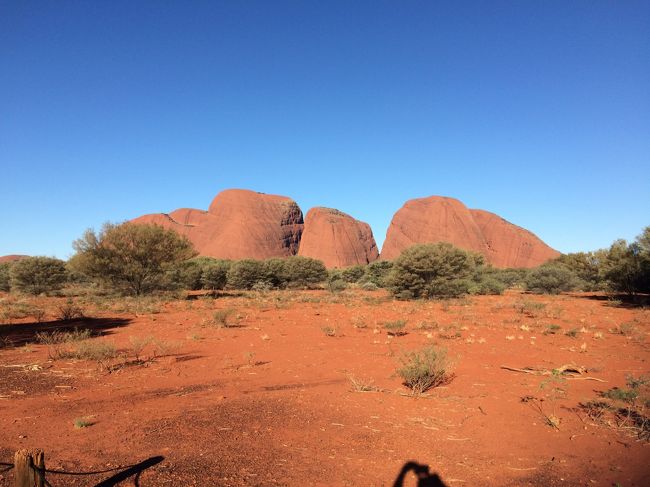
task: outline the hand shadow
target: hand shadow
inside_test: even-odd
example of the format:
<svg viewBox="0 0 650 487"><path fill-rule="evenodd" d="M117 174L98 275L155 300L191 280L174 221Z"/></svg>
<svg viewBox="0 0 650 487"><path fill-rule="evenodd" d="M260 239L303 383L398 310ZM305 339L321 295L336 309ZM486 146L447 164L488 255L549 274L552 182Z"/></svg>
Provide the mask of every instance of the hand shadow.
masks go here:
<svg viewBox="0 0 650 487"><path fill-rule="evenodd" d="M438 475L429 471L430 466L412 462L406 462L394 482L393 487L403 487L405 478L409 471L413 471L417 477L417 487L446 487Z"/></svg>

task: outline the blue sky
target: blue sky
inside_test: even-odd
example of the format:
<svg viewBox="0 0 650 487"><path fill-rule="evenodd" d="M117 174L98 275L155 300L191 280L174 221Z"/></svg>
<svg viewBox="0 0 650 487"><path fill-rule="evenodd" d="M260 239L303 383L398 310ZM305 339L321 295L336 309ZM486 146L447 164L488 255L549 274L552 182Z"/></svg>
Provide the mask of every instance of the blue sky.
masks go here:
<svg viewBox="0 0 650 487"><path fill-rule="evenodd" d="M58 2L0 1L0 255L14 253L68 257L72 254L71 242L90 227L181 207L207 208L213 196L225 188L245 188L293 197L305 212L312 206L333 206L371 224L380 245L394 212L408 199L436 194L457 197L470 207L490 210L536 234L562 252L602 248L617 238L633 239L650 221L650 3L646 1L443 2L303 1L159 2Z"/></svg>

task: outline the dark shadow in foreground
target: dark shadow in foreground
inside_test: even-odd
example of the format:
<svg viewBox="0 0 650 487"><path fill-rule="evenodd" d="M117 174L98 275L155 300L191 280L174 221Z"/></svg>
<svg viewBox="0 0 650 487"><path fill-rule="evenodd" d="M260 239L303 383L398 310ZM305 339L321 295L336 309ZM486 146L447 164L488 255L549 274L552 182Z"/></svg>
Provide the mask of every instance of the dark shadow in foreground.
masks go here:
<svg viewBox="0 0 650 487"><path fill-rule="evenodd" d="M601 294L573 294L571 296L592 300L605 302L606 306L621 308L641 308L650 306L650 295L644 294L632 294L634 295L619 293L617 294L609 294L605 295Z"/></svg>
<svg viewBox="0 0 650 487"><path fill-rule="evenodd" d="M17 347L37 341L37 334L45 332L49 333L59 331L89 330L92 336L106 335L109 329L123 327L130 323L131 319L119 318L82 318L70 320L59 320L46 322L20 323L0 326L0 348L7 347Z"/></svg>
<svg viewBox="0 0 650 487"><path fill-rule="evenodd" d="M414 462L405 463L394 482L393 487L403 487L406 476L411 470L416 475L417 479L417 487L447 487L437 474L429 472L430 467L427 465L421 464Z"/></svg>
<svg viewBox="0 0 650 487"><path fill-rule="evenodd" d="M145 470L163 461L165 457L161 456L155 456L143 461L128 468L95 485L95 487L112 487L116 486L121 482L128 479L129 477L134 476L134 485L138 487L140 474Z"/></svg>

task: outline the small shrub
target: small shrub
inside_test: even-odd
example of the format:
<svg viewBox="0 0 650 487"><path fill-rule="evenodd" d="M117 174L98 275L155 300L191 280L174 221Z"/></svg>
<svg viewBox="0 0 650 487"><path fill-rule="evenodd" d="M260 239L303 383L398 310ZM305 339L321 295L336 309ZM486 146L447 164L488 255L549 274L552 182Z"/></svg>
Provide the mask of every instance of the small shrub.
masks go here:
<svg viewBox="0 0 650 487"><path fill-rule="evenodd" d="M531 271L525 280L526 290L536 294L556 294L573 290L577 287L576 276L570 271L564 267L552 266L542 266Z"/></svg>
<svg viewBox="0 0 650 487"><path fill-rule="evenodd" d="M561 326L554 324L552 324L547 326L547 327L543 332L544 335L553 335L557 333L557 332L561 330Z"/></svg>
<svg viewBox="0 0 650 487"><path fill-rule="evenodd" d="M397 320L393 321L389 321L382 324L383 328L386 329L389 335L397 336L401 336L407 334L404 330L406 324L406 320Z"/></svg>
<svg viewBox="0 0 650 487"><path fill-rule="evenodd" d="M328 326L322 326L321 329L325 335L331 337L335 337L336 335L336 329L332 327Z"/></svg>
<svg viewBox="0 0 650 487"><path fill-rule="evenodd" d="M352 391L357 392L377 392L381 389L374 385L372 380L365 380L354 376L349 374L348 378L351 384Z"/></svg>
<svg viewBox="0 0 650 487"><path fill-rule="evenodd" d="M579 330L576 327L565 332L565 335L570 337L572 338L576 338L578 335Z"/></svg>
<svg viewBox="0 0 650 487"><path fill-rule="evenodd" d="M84 317L84 313L82 308L76 305L72 299L68 298L65 304L57 306L58 310L57 318L60 320L65 321L82 318Z"/></svg>
<svg viewBox="0 0 650 487"><path fill-rule="evenodd" d="M233 262L227 272L227 284L229 288L238 289L251 289L258 282L265 281L266 277L265 269L262 261L251 259L245 259Z"/></svg>
<svg viewBox="0 0 650 487"><path fill-rule="evenodd" d="M386 287L388 283L387 279L393 266L392 261L380 260L379 261L375 261L367 265L364 270L365 271L364 275L361 279L362 282L371 283L381 288Z"/></svg>
<svg viewBox="0 0 650 487"><path fill-rule="evenodd" d="M231 308L220 310L214 312L212 319L210 322L211 325L221 328L226 328L234 326L234 323L231 322L230 319L235 310Z"/></svg>
<svg viewBox="0 0 650 487"><path fill-rule="evenodd" d="M67 274L65 262L58 259L46 257L27 257L14 262L11 267L11 287L23 292L35 295L60 290L67 280Z"/></svg>
<svg viewBox="0 0 650 487"><path fill-rule="evenodd" d="M414 394L421 394L431 388L441 385L449 380L450 365L446 349L434 346L430 346L421 350L407 353L401 358L401 367L397 368L397 373L403 380L405 385L411 389Z"/></svg>
<svg viewBox="0 0 650 487"><path fill-rule="evenodd" d="M76 429L80 429L88 427L93 425L94 423L84 418L78 418L74 419L73 424Z"/></svg>
<svg viewBox="0 0 650 487"><path fill-rule="evenodd" d="M447 243L416 245L405 250L393 263L392 269L388 279L389 289L398 299L421 298L450 298L459 297L469 292L471 288L471 278L477 266L482 264L483 260L481 256L457 248Z"/></svg>
<svg viewBox="0 0 650 487"><path fill-rule="evenodd" d="M310 289L315 287L328 279L328 273L326 268L322 261L308 257L294 256L287 259L285 264L286 282L287 286L293 288L305 288Z"/></svg>
<svg viewBox="0 0 650 487"><path fill-rule="evenodd" d="M341 276L344 281L348 283L355 283L359 282L361 278L365 275L365 270L364 266L358 265L348 267L341 270Z"/></svg>
<svg viewBox="0 0 650 487"><path fill-rule="evenodd" d="M11 279L10 270L11 264L7 262L2 262L4 263L0 263L0 291L6 292L10 291L11 285Z"/></svg>
<svg viewBox="0 0 650 487"><path fill-rule="evenodd" d="M214 260L203 268L201 279L201 288L209 290L221 290L225 288L228 282L228 272L232 263L229 261L221 260L223 261Z"/></svg>
<svg viewBox="0 0 650 487"><path fill-rule="evenodd" d="M366 282L361 285L361 288L366 291L375 291L380 288L375 284L372 282Z"/></svg>

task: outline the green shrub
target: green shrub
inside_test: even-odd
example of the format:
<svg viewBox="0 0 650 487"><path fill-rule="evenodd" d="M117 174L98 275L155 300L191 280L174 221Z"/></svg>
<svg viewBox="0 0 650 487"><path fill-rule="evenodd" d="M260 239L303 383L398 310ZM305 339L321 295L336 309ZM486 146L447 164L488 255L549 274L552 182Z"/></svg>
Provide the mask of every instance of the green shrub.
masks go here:
<svg viewBox="0 0 650 487"><path fill-rule="evenodd" d="M446 382L449 378L450 363L447 356L447 350L441 347L431 346L420 350L407 353L401 358L401 366L397 369L397 373L403 380L405 385L411 389L414 394L420 394L433 387L438 386Z"/></svg>
<svg viewBox="0 0 650 487"><path fill-rule="evenodd" d="M221 290L226 287L228 280L228 272L232 264L232 261L213 259L210 263L203 268L201 278L201 288L211 290Z"/></svg>
<svg viewBox="0 0 650 487"><path fill-rule="evenodd" d="M264 280L267 288L271 289L274 288L281 289L286 287L289 280L287 263L287 259L277 258L270 258L263 261Z"/></svg>
<svg viewBox="0 0 650 487"><path fill-rule="evenodd" d="M405 250L393 263L393 267L388 278L389 289L397 297L401 299L420 298L449 298L458 297L469 292L471 288L471 277L477 266L482 264L483 260L481 256L459 249L447 243L417 245Z"/></svg>
<svg viewBox="0 0 650 487"><path fill-rule="evenodd" d="M387 279L393 266L392 261L381 260L375 261L365 266L365 273L361 281L372 283L379 287L387 287Z"/></svg>
<svg viewBox="0 0 650 487"><path fill-rule="evenodd" d="M27 257L13 263L10 270L11 278L11 287L23 292L36 295L61 289L67 280L67 275L65 262L58 259L46 257Z"/></svg>
<svg viewBox="0 0 650 487"><path fill-rule="evenodd" d="M365 274L365 267L360 265L353 265L355 266L348 267L341 270L341 277L345 282L350 283L357 283Z"/></svg>
<svg viewBox="0 0 650 487"><path fill-rule="evenodd" d="M502 295L506 288L506 285L501 281L491 275L484 275L475 280L471 287L471 294L488 295Z"/></svg>
<svg viewBox="0 0 650 487"><path fill-rule="evenodd" d="M10 291L11 285L10 267L11 267L10 263L6 262L4 263L0 263L0 291L4 291L6 292Z"/></svg>
<svg viewBox="0 0 650 487"><path fill-rule="evenodd" d="M538 294L558 294L562 292L570 291L575 289L577 284L575 275L570 271L563 267L549 265L545 265L532 270L525 279L526 290Z"/></svg>
<svg viewBox="0 0 650 487"><path fill-rule="evenodd" d="M314 288L319 284L327 280L328 276L327 270L322 261L307 257L297 256L286 259L285 263L286 283L288 287L297 288Z"/></svg>
<svg viewBox="0 0 650 487"><path fill-rule="evenodd" d="M203 288L203 279L206 269L221 262L223 262L211 257L201 256L181 262L174 266L169 273L169 277L172 287L188 290L198 290Z"/></svg>
<svg viewBox="0 0 650 487"><path fill-rule="evenodd" d="M265 282L267 278L264 265L262 261L251 259L245 259L233 262L227 272L227 287L235 289L252 289L255 284L259 282Z"/></svg>
<svg viewBox="0 0 650 487"><path fill-rule="evenodd" d="M195 256L196 253L190 241L173 230L166 229L159 225L124 223L119 225L106 224L98 234L91 230L86 231L83 237L73 243L77 253L73 262L76 270L114 288L135 295L139 295L169 286L169 272L182 262Z"/></svg>

